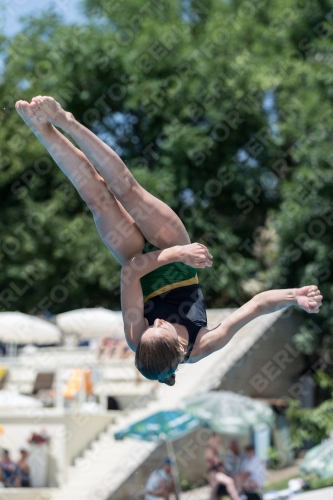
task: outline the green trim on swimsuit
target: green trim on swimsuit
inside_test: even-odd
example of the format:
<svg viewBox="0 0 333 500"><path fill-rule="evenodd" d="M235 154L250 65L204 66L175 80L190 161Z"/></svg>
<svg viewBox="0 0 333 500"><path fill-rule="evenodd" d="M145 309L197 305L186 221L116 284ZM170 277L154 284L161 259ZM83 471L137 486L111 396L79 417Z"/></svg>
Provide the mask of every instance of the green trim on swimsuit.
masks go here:
<svg viewBox="0 0 333 500"><path fill-rule="evenodd" d="M197 276L197 270L181 262L175 262L177 263L172 263L162 266L147 274L140 279L144 298L147 300L149 296L153 295L154 296L166 291L165 286L169 290L181 286L180 282L187 281L184 285L198 283ZM159 250L161 250L148 242L146 242L143 250L143 254ZM192 281L189 284L188 279Z"/></svg>

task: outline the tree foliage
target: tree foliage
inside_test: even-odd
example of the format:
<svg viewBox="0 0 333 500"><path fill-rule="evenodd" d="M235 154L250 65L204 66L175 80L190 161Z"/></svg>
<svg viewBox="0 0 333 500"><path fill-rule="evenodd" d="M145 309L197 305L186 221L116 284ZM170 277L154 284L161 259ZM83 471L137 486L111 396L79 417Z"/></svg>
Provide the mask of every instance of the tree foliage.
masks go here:
<svg viewBox="0 0 333 500"><path fill-rule="evenodd" d="M214 256L214 269L199 272L208 307L240 305L254 293L268 288L294 287L316 282L327 299L320 315L307 320L298 336L298 344L306 353L319 348L327 353L332 350L333 307L329 299L333 288L332 149L332 6L330 1L264 0L223 2L219 1L177 0L110 2L103 0L85 0L84 5L89 23L70 27L50 11L38 19L28 19L21 34L1 42L5 63L0 82L0 185L2 216L0 224L1 310L35 311L48 309L54 313L76 307L98 305L119 308L119 267L100 240L90 215L80 198L15 112L14 103L18 98L30 100L34 95L53 95L84 124L116 149L141 183L154 194L170 204L183 220L192 238L207 244Z"/></svg>
<svg viewBox="0 0 333 500"><path fill-rule="evenodd" d="M327 399L314 409L301 408L299 401L293 401L288 410L287 415L290 422L291 435L294 448L301 448L304 441L312 442L314 445L318 444L324 439L330 437L333 431L333 422L332 418L333 406L333 379L323 372L319 371L316 377L319 387L327 392Z"/></svg>

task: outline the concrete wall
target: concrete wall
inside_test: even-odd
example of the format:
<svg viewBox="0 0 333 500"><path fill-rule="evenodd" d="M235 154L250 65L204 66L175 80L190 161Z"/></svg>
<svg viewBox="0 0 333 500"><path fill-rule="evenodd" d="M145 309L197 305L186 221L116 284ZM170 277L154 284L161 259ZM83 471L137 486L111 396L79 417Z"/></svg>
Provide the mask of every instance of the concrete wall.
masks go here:
<svg viewBox="0 0 333 500"><path fill-rule="evenodd" d="M83 450L87 448L92 441L110 424L114 421L114 412L109 412L101 415L74 414L65 416L64 423L66 430L66 466L72 465L74 460Z"/></svg>
<svg viewBox="0 0 333 500"><path fill-rule="evenodd" d="M119 406L119 410L123 410L127 411L133 408L133 409L138 408L142 408L146 407L148 403L157 397L152 393L147 392L146 394L137 392L134 392L130 394L115 394L109 393L115 399Z"/></svg>
<svg viewBox="0 0 333 500"><path fill-rule="evenodd" d="M29 412L25 410L15 410L0 413L0 422L3 427L4 432L0 439L0 447L9 449L13 460L16 461L19 457L19 447L26 447L29 451L29 445L27 441L32 432L40 433L43 428L51 438L49 450L48 473L48 485L54 487L64 483L67 476L67 467L72 464L74 460L97 436L101 432L115 419L114 412L110 412L100 415L92 415L76 413L68 414L50 409L34 409Z"/></svg>
<svg viewBox="0 0 333 500"><path fill-rule="evenodd" d="M1 500L51 500L52 496L52 489L36 488L0 488L0 496Z"/></svg>
<svg viewBox="0 0 333 500"><path fill-rule="evenodd" d="M237 364L232 367L223 379L219 387L220 390L228 390L257 398L297 398L299 376L304 367L304 359L294 346L292 339L301 324L300 318L296 311L291 308L287 310L288 316L283 315L274 324L242 358Z"/></svg>

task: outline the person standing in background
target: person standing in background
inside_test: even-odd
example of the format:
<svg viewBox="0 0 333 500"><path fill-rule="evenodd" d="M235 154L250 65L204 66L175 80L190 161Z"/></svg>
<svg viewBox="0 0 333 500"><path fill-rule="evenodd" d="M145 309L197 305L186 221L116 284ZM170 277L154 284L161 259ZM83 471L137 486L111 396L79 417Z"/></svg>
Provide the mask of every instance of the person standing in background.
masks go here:
<svg viewBox="0 0 333 500"><path fill-rule="evenodd" d="M13 484L17 487L30 487L30 467L28 461L28 453L26 449L22 448L21 447L20 452L21 456L19 460L16 465L16 471L15 484Z"/></svg>
<svg viewBox="0 0 333 500"><path fill-rule="evenodd" d="M237 439L232 439L229 443L225 458L225 467L227 475L231 477L235 477L240 471L241 458L241 454Z"/></svg>
<svg viewBox="0 0 333 500"><path fill-rule="evenodd" d="M7 487L12 487L14 484L16 476L16 464L11 460L10 455L8 450L3 449L2 452L2 458L0 462L0 479L4 484Z"/></svg>
<svg viewBox="0 0 333 500"><path fill-rule="evenodd" d="M221 461L221 452L222 450L221 437L219 434L215 433L209 438L208 444L205 450L205 458L207 462L211 462L213 459L214 463L220 463Z"/></svg>

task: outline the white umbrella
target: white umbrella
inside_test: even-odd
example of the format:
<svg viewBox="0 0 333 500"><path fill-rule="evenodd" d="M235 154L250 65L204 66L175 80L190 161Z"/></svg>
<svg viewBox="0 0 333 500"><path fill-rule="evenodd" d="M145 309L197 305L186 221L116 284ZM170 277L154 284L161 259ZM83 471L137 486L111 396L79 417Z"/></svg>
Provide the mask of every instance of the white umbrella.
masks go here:
<svg viewBox="0 0 333 500"><path fill-rule="evenodd" d="M321 479L326 480L333 477L333 439L330 438L325 440L320 444L310 449L306 454L300 466L300 471L304 474L314 474L320 477Z"/></svg>
<svg viewBox="0 0 333 500"><path fill-rule="evenodd" d="M84 309L75 310L57 315L56 319L56 323L62 331L68 334L74 334L84 339L89 339L93 337L117 337L124 338L124 328L121 311L112 311L102 308L82 308Z"/></svg>
<svg viewBox="0 0 333 500"><path fill-rule="evenodd" d="M215 432L222 434L247 434L251 428L259 427L264 424L270 427L274 424L274 415L273 411L269 405L245 396L228 391L210 391L189 396L178 404L181 409L202 420Z"/></svg>
<svg viewBox="0 0 333 500"><path fill-rule="evenodd" d="M42 402L34 398L27 396L25 396L15 392L0 390L0 409L8 408L37 407L41 407L43 406Z"/></svg>
<svg viewBox="0 0 333 500"><path fill-rule="evenodd" d="M0 341L4 343L17 344L27 344L31 343L40 344L54 344L60 342L61 338L61 332L56 326L44 320L37 317L18 312L4 312L0 314Z"/></svg>

